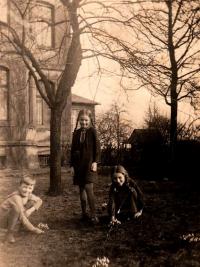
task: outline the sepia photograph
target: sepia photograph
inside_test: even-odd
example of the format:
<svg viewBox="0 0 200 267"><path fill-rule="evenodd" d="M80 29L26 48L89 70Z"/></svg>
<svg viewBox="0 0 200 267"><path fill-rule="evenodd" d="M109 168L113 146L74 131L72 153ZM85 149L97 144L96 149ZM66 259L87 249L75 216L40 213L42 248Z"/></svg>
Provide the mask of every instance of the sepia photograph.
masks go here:
<svg viewBox="0 0 200 267"><path fill-rule="evenodd" d="M0 267L200 267L200 61L200 0L0 0Z"/></svg>

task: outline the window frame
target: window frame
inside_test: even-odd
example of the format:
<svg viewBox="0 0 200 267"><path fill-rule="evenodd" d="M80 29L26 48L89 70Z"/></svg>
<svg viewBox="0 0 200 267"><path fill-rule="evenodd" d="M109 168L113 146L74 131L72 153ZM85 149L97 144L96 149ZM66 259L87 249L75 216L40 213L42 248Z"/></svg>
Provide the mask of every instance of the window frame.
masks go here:
<svg viewBox="0 0 200 267"><path fill-rule="evenodd" d="M7 66L0 65L0 72L3 71L5 71L6 75L6 84L2 86L1 84L0 87L0 91L2 87L3 88L6 88L7 96L7 102L6 100L7 104L6 102L7 108L6 119L1 119L1 116L0 119L0 123L4 123L8 122L10 118L9 113L9 100L10 84L10 77L9 68L5 67Z"/></svg>
<svg viewBox="0 0 200 267"><path fill-rule="evenodd" d="M45 101L40 94L40 93L37 88L38 87L34 87L36 88L36 102L37 104L37 99L41 99L42 111L42 124L39 124L37 120L36 123L37 127L45 128L49 128L50 126L50 119L47 125L45 115L46 113L48 108L50 113L50 110L48 106ZM50 80L49 81L49 82L52 86L55 91L56 89L56 83ZM41 79L37 81L40 83L43 83ZM35 111L38 112L38 110ZM46 112L45 111L46 108Z"/></svg>
<svg viewBox="0 0 200 267"><path fill-rule="evenodd" d="M40 94L38 90L36 92L36 125L40 127L41 125L41 127L44 126L44 112L43 108L44 110L44 105L43 101L44 101ZM41 123L39 123L38 116L39 118L38 113L39 115L38 111L39 113L38 106L38 100L40 101L41 107Z"/></svg>
<svg viewBox="0 0 200 267"><path fill-rule="evenodd" d="M4 22L5 23L10 24L10 0L6 0L7 4L6 9L7 7L7 12L6 21L4 21L0 19L0 21Z"/></svg>
<svg viewBox="0 0 200 267"><path fill-rule="evenodd" d="M31 8L36 8L36 9L41 6L50 10L51 16L51 21L52 25L50 26L49 26L51 30L51 38L50 45L42 44L38 45L39 48L48 49L55 49L55 6L52 4L48 2L44 1L36 1L34 6ZM35 37L36 42L37 41L37 37ZM30 30L32 27L32 26L30 26ZM33 21L32 25L34 24L34 23ZM34 30L32 30L33 32L34 34ZM30 16L31 18L31 15ZM34 29L34 26L33 27Z"/></svg>
<svg viewBox="0 0 200 267"><path fill-rule="evenodd" d="M75 129L76 125L79 112L81 109L77 107L73 108L75 107L72 107L71 112L71 132L73 133ZM73 117L74 115L74 119Z"/></svg>

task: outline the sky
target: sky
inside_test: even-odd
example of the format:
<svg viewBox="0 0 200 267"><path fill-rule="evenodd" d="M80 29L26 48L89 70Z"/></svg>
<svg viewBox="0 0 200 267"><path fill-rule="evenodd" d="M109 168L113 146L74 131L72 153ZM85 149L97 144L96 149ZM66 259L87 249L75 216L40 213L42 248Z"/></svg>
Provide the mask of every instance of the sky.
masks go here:
<svg viewBox="0 0 200 267"><path fill-rule="evenodd" d="M90 99L95 101L99 103L96 107L96 113L98 117L98 115L107 111L114 102L118 103L120 107L121 105L127 111L124 116L131 120L133 128L138 128L143 127L144 123L144 118L150 104L152 107L155 103L158 107L160 111L163 115L169 116L170 112L169 106L166 105L164 101L161 97L155 97L150 94L146 89L134 90L130 90L126 92L120 86L120 78L115 76L106 75L102 75L93 73L96 67L96 63L92 60L85 60L83 62L78 75L77 80L72 90L73 93ZM178 117L181 122L191 121L194 116L192 107L185 103L180 103L179 107ZM119 66L109 61L103 61L104 68L115 70L119 70Z"/></svg>
<svg viewBox="0 0 200 267"><path fill-rule="evenodd" d="M97 61L93 58L83 60L76 82L72 90L72 92L79 95L93 100L101 104L95 107L97 116L109 109L112 103L119 103L119 106L124 106L127 111L126 115L132 122L134 128L138 128L144 126L144 118L150 104L152 106L155 104L159 109L162 115L170 117L170 107L165 103L163 98L159 96L155 97L150 94L151 93L144 89L136 90L130 90L126 92L120 87L120 77L110 74L115 72L119 74L119 66L111 61L103 59L98 59L103 69L109 70L110 73L105 75L100 73L94 73L98 66ZM183 102L179 103L178 112L178 121L185 123L187 121L191 121L195 116L192 107L188 104ZM114 25L112 27L112 34L120 34L120 38L133 38L130 32L125 31L124 30ZM81 36L82 46L85 48L93 48L92 43L86 35ZM128 84L130 85L136 83L132 79ZM93 6L89 6L94 10ZM99 11L101 15L101 7Z"/></svg>

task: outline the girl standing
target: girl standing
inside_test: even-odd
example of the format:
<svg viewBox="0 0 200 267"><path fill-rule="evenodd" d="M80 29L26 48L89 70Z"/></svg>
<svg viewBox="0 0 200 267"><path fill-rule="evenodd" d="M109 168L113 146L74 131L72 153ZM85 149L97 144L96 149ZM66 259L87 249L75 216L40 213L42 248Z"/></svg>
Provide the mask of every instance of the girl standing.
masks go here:
<svg viewBox="0 0 200 267"><path fill-rule="evenodd" d="M89 205L91 215L90 218L93 223L98 223L98 219L95 213L95 201L93 187L93 183L97 176L97 164L100 158L100 147L99 142L96 131L94 127L92 118L92 114L90 110L83 109L79 112L75 129L73 134L71 150L71 173L72 171L74 185L78 185L80 192L80 198L82 213L82 219L86 220L89 218L87 212L87 200ZM77 130L78 124L80 124L80 128Z"/></svg>
<svg viewBox="0 0 200 267"><path fill-rule="evenodd" d="M128 174L124 167L120 165L114 167L114 170L112 174L112 183L110 189L109 196L108 211L110 219L112 224L116 223L120 223L122 221L127 221L125 220L136 218L142 215L142 211L144 206L143 195L141 191L133 179L130 179Z"/></svg>

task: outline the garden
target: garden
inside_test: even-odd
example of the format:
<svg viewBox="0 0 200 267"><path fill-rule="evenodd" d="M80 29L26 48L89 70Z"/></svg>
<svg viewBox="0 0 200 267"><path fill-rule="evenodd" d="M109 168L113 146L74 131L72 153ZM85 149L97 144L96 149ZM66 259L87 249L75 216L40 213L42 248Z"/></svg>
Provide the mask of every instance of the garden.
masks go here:
<svg viewBox="0 0 200 267"><path fill-rule="evenodd" d="M155 180L149 180L141 179L137 181L145 196L145 208L141 217L134 221L127 222L118 226L110 227L104 219L106 215L106 210L105 205L108 199L108 192L110 183L110 179L109 175L99 175L98 179L95 184L96 205L100 223L94 226L80 221L80 209L78 188L72 185L72 179L66 169L62 172L63 192L61 196L53 197L47 195L49 173L45 170L39 173L35 173L37 180L37 184L35 190L35 194L40 196L43 200L43 206L31 219L35 226L41 223L48 226L43 235L35 235L22 230L16 233L16 244L3 243L3 237L6 232L0 231L0 238L1 244L0 257L1 267L38 267L47 266L57 267L61 266L80 267L104 266L115 267L163 267L172 267L176 266L185 267L200 266L200 230L199 226L200 218L200 199L199 188L194 182L188 181L170 181L169 179ZM19 182L20 173L3 172L0 176L0 202L4 199L6 195L14 190Z"/></svg>

